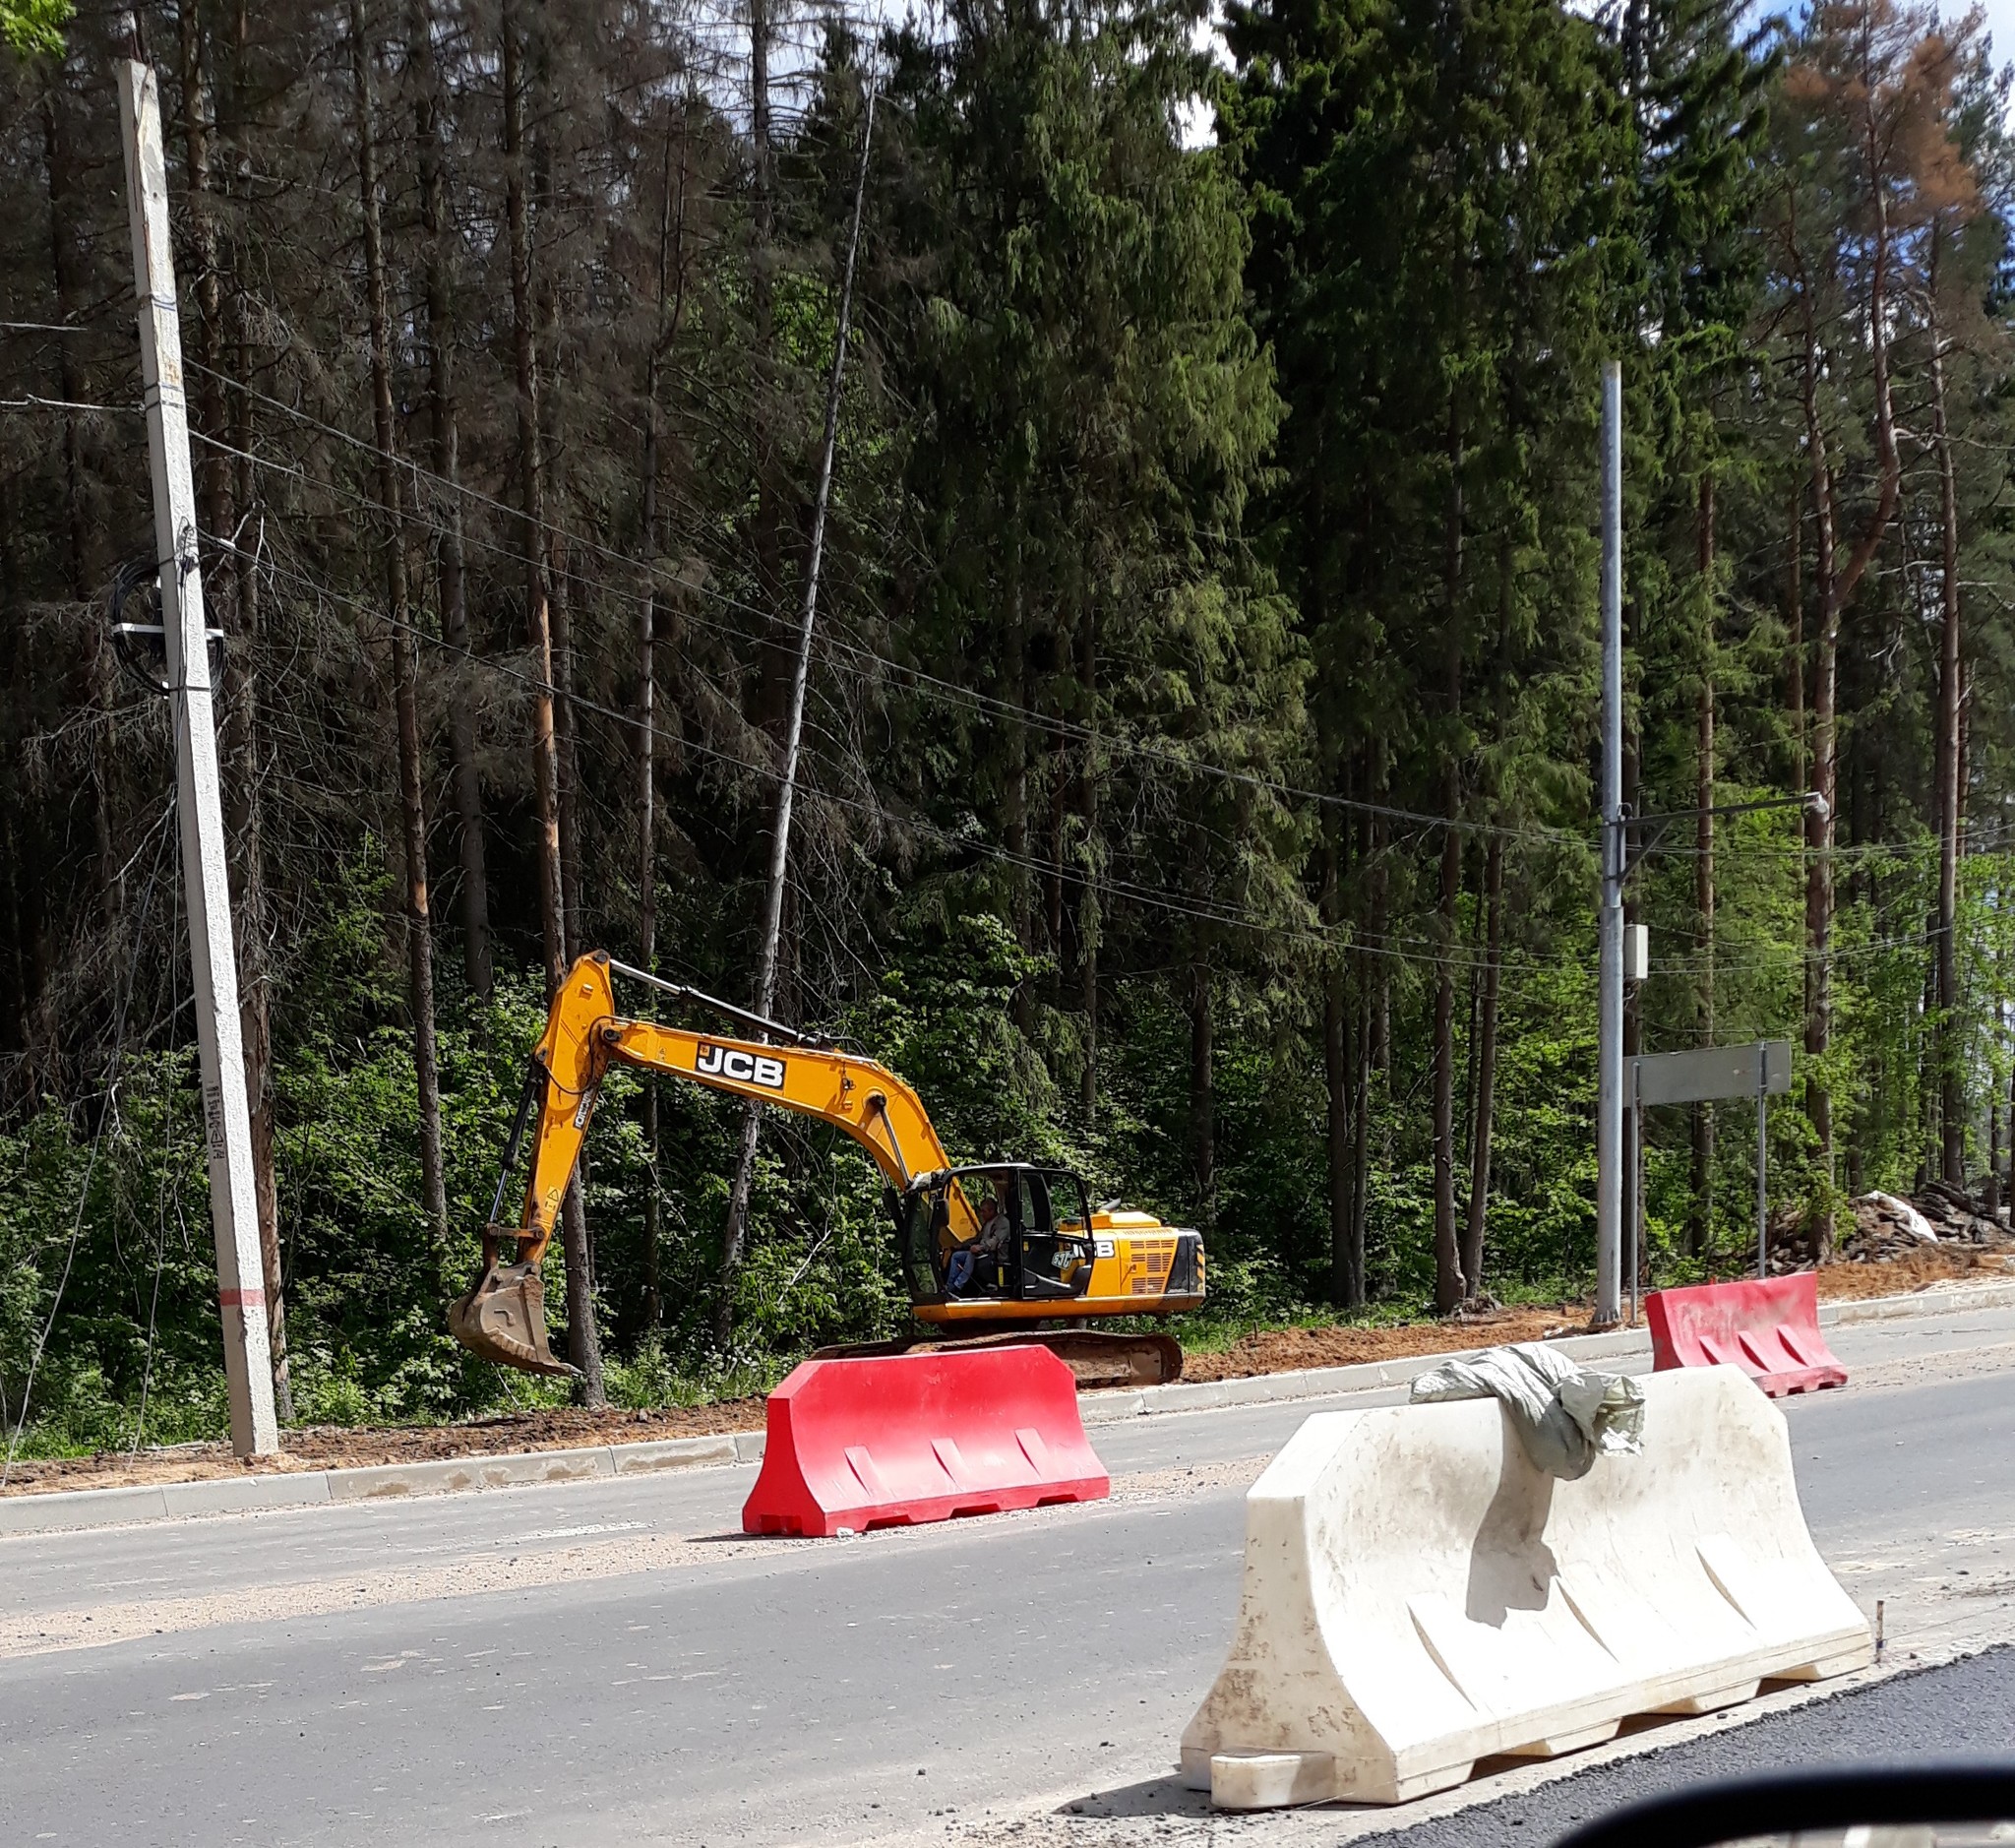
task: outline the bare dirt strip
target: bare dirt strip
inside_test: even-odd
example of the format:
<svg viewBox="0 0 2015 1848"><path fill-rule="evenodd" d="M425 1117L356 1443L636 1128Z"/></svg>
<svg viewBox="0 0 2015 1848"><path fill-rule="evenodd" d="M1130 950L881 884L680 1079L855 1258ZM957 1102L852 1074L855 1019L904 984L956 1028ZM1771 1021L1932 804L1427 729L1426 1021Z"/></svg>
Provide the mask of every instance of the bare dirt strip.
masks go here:
<svg viewBox="0 0 2015 1848"><path fill-rule="evenodd" d="M552 1408L438 1426L289 1428L283 1455L239 1462L222 1442L62 1459L16 1459L3 1492L7 1495L213 1479L251 1473L279 1473L633 1443L763 1429L764 1401L755 1396L698 1405L641 1410ZM1505 1309L1406 1324L1295 1326L1252 1331L1222 1350L1187 1355L1185 1380L1215 1381L1440 1353L1587 1332L1591 1310L1586 1302ZM2004 1257L1981 1251L1925 1248L1889 1262L1831 1263L1818 1271L1818 1294L1827 1301L1904 1294L1958 1280L1982 1282L2011 1274Z"/></svg>

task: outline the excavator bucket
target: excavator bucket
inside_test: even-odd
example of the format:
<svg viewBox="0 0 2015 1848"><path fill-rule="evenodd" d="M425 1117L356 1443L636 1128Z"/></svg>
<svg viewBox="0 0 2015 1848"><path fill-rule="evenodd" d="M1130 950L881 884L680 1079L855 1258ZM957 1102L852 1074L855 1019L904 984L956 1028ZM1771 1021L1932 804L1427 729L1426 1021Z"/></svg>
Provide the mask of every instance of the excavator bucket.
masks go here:
<svg viewBox="0 0 2015 1848"><path fill-rule="evenodd" d="M479 1357L532 1373L573 1378L578 1370L552 1353L546 1333L544 1287L536 1266L519 1263L499 1264L492 1256L470 1290L449 1307L448 1324L455 1337Z"/></svg>

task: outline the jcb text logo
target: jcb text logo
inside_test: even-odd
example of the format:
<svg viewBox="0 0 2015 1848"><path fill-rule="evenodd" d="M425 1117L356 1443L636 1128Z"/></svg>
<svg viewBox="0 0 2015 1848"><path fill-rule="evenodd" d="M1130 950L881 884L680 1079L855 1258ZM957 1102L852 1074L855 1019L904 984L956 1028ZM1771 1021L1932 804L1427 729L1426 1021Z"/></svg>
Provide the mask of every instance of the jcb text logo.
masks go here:
<svg viewBox="0 0 2015 1848"><path fill-rule="evenodd" d="M699 1075L721 1078L780 1089L785 1083L785 1062L779 1059L702 1042L697 1055L695 1070Z"/></svg>

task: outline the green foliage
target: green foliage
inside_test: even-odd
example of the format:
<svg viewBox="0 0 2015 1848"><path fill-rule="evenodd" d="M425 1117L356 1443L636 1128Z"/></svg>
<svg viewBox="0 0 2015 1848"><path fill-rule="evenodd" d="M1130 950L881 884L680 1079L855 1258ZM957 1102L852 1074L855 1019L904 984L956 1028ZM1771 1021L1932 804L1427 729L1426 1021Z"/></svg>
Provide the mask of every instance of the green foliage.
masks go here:
<svg viewBox="0 0 2015 1848"><path fill-rule="evenodd" d="M0 38L20 57L26 59L34 56L60 57L64 50L63 28L75 14L71 0L0 0Z"/></svg>
<svg viewBox="0 0 2015 1848"><path fill-rule="evenodd" d="M582 0L525 14L540 178L532 203L545 532L560 702L567 941L653 965L731 1002L749 999L868 81L878 113L812 660L776 1008L901 1073L958 1158L1027 1157L1205 1232L1212 1300L1184 1337L1207 1345L1271 1320L1396 1318L1447 1298L1437 1235L1466 1217L1485 1134L1483 1286L1505 1301L1581 1292L1593 1271L1597 382L1619 356L1625 380L1630 896L1654 966L1632 1002L1645 1050L1784 1035L1801 1055L1770 1122L1772 1195L1788 1220L1838 1222L1846 1196L1941 1172L1980 1183L2015 1140L2009 254L2015 156L1976 27L1873 0L1753 29L1737 0L1246 0L1228 22L1231 71L1199 49L1190 0L953 0L941 23L869 43L839 19L771 145L679 74L713 57L718 23ZM384 536L355 331L365 321L341 19L285 0L240 49L193 10L175 69L162 72L170 124L212 123L209 213L171 135L187 346L258 396L197 374L203 437L259 457L245 478L203 470L206 589L230 637L221 740L248 996L270 1020L272 1156L295 1413L424 1422L560 1400L567 1389L474 1364L448 1336L545 1008L539 782L493 26L440 41L440 107L384 111L378 169L421 182L437 158L449 211L393 214L390 291L411 319L395 381L417 648L448 1238L422 1209L404 813L382 626ZM130 355L94 309L125 287L110 16L0 5L0 1425L52 1451L212 1435L223 1428L198 1085L163 826L173 745L162 706L104 668L102 597L122 533L147 530L145 455L74 406L130 398ZM723 1280L723 1230L743 1113L692 1085L605 1082L584 1155L594 1290L616 1402L632 1406L760 1389L811 1347L909 1325L879 1174L834 1129L765 1122L743 1262ZM1753 1236L1753 1125L1745 1108L1655 1113L1645 1152L1651 1275L1687 1280L1744 1262ZM1821 607L1882 502L1881 329L1903 450L1897 508L1852 596ZM651 940L639 862L641 606L653 622ZM497 969L479 1000L469 827L486 854L487 950ZM1948 607L1958 611L1963 698L1941 683ZM556 1334L571 1306L557 1245L546 1287ZM1824 782L1834 832L1795 802Z"/></svg>

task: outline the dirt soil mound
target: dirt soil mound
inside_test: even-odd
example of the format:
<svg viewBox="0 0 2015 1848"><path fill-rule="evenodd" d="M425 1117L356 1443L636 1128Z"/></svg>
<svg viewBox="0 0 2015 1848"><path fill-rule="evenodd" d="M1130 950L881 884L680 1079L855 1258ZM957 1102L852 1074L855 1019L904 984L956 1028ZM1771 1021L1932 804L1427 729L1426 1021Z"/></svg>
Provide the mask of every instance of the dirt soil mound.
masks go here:
<svg viewBox="0 0 2015 1848"><path fill-rule="evenodd" d="M1501 1310L1460 1319L1387 1326L1310 1326L1255 1330L1221 1352L1186 1355L1184 1381L1217 1381L1315 1368L1325 1368L1464 1350L1587 1331L1591 1313L1586 1304Z"/></svg>
<svg viewBox="0 0 2015 1848"><path fill-rule="evenodd" d="M286 1430L282 1456L239 1463L225 1443L212 1443L57 1460L16 1460L2 1494L30 1493L209 1479L247 1473L278 1473L629 1443L763 1428L764 1401L752 1397L698 1406L636 1411L561 1408L514 1414L445 1426L373 1428L305 1427ZM1584 1303L1497 1310L1440 1321L1388 1326L1302 1326L1254 1331L1222 1351L1187 1356L1184 1379L1213 1381L1442 1353L1587 1332L1591 1307ZM1976 1249L1923 1246L1882 1263L1851 1262L1822 1266L1817 1277L1822 1301L1907 1293L1957 1279L1979 1282L2015 1273L2015 1260Z"/></svg>

